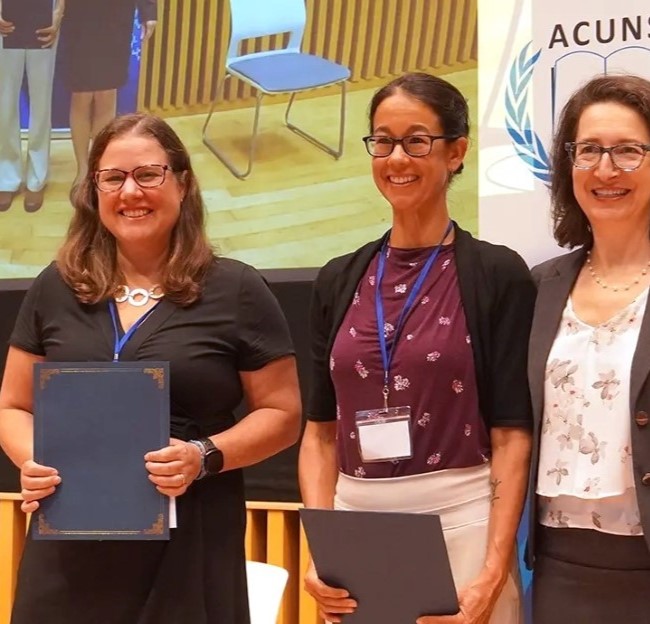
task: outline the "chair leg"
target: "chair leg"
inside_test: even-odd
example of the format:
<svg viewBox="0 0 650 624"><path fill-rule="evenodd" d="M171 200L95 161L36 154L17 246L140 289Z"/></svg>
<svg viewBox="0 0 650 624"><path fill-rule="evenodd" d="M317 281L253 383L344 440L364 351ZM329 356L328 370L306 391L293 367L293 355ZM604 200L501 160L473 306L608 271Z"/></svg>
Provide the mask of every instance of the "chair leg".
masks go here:
<svg viewBox="0 0 650 624"><path fill-rule="evenodd" d="M202 138L203 142L208 148L226 167L234 176L241 180L243 180L251 173L259 125L259 117L262 99L264 94L261 92L257 92L252 132L249 147L248 162L245 170L238 168L222 148L218 147L215 142L207 137L207 129L215 108L219 95L219 88L217 94L211 106L210 110L203 127Z"/></svg>
<svg viewBox="0 0 650 624"><path fill-rule="evenodd" d="M344 133L345 127L346 105L346 81L341 81L340 115L338 148L329 146L315 137L295 125L289 121L290 111L294 101L296 93L291 94L285 114L285 124L288 128L320 149L331 155L336 159L339 159L343 152Z"/></svg>

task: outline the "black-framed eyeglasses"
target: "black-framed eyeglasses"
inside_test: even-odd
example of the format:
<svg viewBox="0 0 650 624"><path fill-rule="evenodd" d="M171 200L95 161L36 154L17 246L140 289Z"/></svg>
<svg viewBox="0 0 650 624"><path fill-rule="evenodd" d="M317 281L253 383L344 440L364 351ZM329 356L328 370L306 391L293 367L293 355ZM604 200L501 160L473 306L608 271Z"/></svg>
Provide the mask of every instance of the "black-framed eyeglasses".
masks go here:
<svg viewBox="0 0 650 624"><path fill-rule="evenodd" d="M164 183L167 171L173 171L169 165L150 164L140 166L128 171L117 169L102 169L95 172L94 177L94 181L98 190L105 192L114 192L121 189L130 174L138 186L144 189L154 188L160 186Z"/></svg>
<svg viewBox="0 0 650 624"><path fill-rule="evenodd" d="M650 144L632 143L624 143L606 147L590 142L566 142L565 148L571 159L573 166L579 169L588 170L597 166L600 162L604 153L608 153L614 167L623 171L634 171L640 167L645 157L646 152L650 151Z"/></svg>
<svg viewBox="0 0 650 624"><path fill-rule="evenodd" d="M412 134L404 136L400 138L381 135L372 135L363 137L362 139L369 154L374 157L387 157L393 152L395 145L399 143L406 154L413 157L420 157L427 156L431 152L434 141L442 139L447 140L456 140L459 136L442 135Z"/></svg>

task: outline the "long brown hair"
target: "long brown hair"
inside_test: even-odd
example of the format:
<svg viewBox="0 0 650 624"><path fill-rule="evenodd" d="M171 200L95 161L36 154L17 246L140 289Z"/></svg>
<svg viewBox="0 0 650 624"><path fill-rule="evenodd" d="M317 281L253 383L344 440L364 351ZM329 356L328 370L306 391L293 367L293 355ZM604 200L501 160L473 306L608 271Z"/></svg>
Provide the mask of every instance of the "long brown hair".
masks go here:
<svg viewBox="0 0 650 624"><path fill-rule="evenodd" d="M186 192L182 201L179 219L172 232L167 259L160 284L167 298L185 307L199 299L203 279L215 256L205 233L205 208L187 150L174 130L164 120L152 115L136 113L114 118L94 139L89 157L89 173L70 195L74 211L66 237L57 255L58 270L67 284L74 290L77 297L83 303L93 304L112 297L118 285L124 281L117 263L116 239L103 225L99 217L97 190L92 177L110 141L128 134L154 138L167 153L171 169L185 185Z"/></svg>
<svg viewBox="0 0 650 624"><path fill-rule="evenodd" d="M578 246L592 247L593 239L589 223L574 194L572 172L573 167L570 157L565 148L565 143L575 141L581 116L585 109L596 103L611 102L623 105L637 112L644 120L646 126L650 131L650 81L635 75L604 75L590 80L580 88L569 98L562 111L554 139L551 157L551 200L554 237L561 246L571 248Z"/></svg>

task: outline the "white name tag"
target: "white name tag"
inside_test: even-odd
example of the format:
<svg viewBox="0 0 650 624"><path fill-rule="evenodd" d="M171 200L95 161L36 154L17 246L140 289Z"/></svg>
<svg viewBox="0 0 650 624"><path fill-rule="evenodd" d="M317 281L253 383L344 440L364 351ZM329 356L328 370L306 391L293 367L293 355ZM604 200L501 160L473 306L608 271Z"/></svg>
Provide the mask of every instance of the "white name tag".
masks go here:
<svg viewBox="0 0 650 624"><path fill-rule="evenodd" d="M361 457L364 462L374 462L407 459L412 457L412 444L410 426L410 406L361 411L356 413L357 436Z"/></svg>

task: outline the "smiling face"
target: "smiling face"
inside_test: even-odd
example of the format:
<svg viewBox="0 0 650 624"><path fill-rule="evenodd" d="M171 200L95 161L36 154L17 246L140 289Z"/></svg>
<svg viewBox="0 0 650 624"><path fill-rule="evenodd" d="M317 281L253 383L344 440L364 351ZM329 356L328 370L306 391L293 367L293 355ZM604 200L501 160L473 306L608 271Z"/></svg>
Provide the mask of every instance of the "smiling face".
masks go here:
<svg viewBox="0 0 650 624"><path fill-rule="evenodd" d="M576 200L592 226L600 223L630 221L635 222L647 229L650 218L650 158L647 154L638 170L628 172L615 168L608 154L603 154L599 164L590 170L572 169L573 189ZM577 131L576 142L590 142L606 147L624 143L650 144L650 131L642 116L634 109L616 102L600 102L587 107L581 114Z"/></svg>
<svg viewBox="0 0 650 624"><path fill-rule="evenodd" d="M394 211L409 211L446 209L446 192L451 174L461 165L467 148L467 139L462 137L454 141L435 140L429 155L420 157L412 157L405 153L401 145L397 144L391 154L386 157L372 157L372 171L376 186L391 205ZM428 106L417 99L399 90L379 103L373 119L373 135L399 138L409 135L425 134L432 135L441 135L445 134L438 115Z"/></svg>
<svg viewBox="0 0 650 624"><path fill-rule="evenodd" d="M152 252L158 252L169 244L172 232L180 216L180 206L186 190L174 172L167 170L163 184L154 188L141 189L130 174L120 190L111 192L97 191L99 218L106 229L115 237L118 247L124 250L133 249L141 250L151 248ZM168 154L154 138L131 133L116 137L107 146L98 163L98 169L119 169L125 171L130 171L139 166L155 164L162 165L169 165Z"/></svg>

